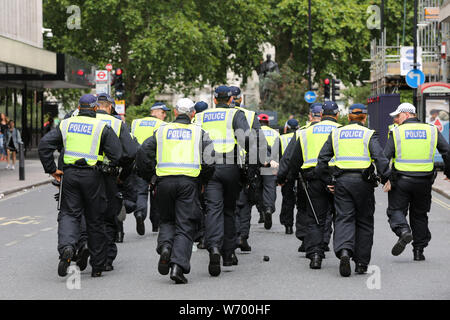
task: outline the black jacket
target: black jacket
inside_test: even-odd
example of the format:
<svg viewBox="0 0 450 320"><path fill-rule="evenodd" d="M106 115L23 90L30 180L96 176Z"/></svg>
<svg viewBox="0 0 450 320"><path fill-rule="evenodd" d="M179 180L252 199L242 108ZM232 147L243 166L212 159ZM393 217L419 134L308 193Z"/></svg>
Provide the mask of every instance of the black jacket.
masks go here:
<svg viewBox="0 0 450 320"><path fill-rule="evenodd" d="M55 150L63 150L63 138L59 126L46 134L41 140L38 147L39 156L45 172L51 174L55 172L57 168L55 163L53 154ZM117 136L109 126L105 126L104 130L103 130L100 142L99 155L106 154L112 165L117 166L122 155L122 148L119 140ZM69 167L89 168L89 167L84 159L80 159L74 165L63 165L63 169ZM97 116L94 111L83 110L78 114L81 116L86 116L94 118Z"/></svg>
<svg viewBox="0 0 450 320"><path fill-rule="evenodd" d="M450 178L450 147L449 145L441 133L438 131L437 149L442 156L444 162L445 168L444 172L446 176ZM390 134L388 140L384 149L384 153L389 160L395 157L395 148L394 139L392 138L393 134ZM403 175L416 177L433 175L429 172L414 172L396 171ZM415 118L409 118L402 123L420 123L419 119Z"/></svg>
<svg viewBox="0 0 450 320"><path fill-rule="evenodd" d="M156 173L156 149L157 145L156 140L156 135L158 130L155 130L154 135L145 140L138 150L136 157L136 164L137 174L144 179L149 182ZM214 163L207 163L202 151L202 167L199 179L201 184L206 185L209 180L212 176L214 172ZM202 135L201 139L202 143L202 150L211 150L210 159L214 159L214 150L211 144L213 143L206 131L202 130ZM181 114L173 122L175 123L190 124L191 122L190 118L186 115Z"/></svg>
<svg viewBox="0 0 450 320"><path fill-rule="evenodd" d="M369 142L369 147L370 157L374 160L378 175L379 175L383 184L389 179L391 172L389 165L389 161L384 154L380 144L378 140L378 135L375 131ZM328 162L335 156L334 151L332 143L332 135L330 134L326 142L320 152L318 158L318 163L315 169L316 174L323 176L323 172L326 172L328 169ZM363 126L363 124L358 122L351 122L348 124L357 124Z"/></svg>

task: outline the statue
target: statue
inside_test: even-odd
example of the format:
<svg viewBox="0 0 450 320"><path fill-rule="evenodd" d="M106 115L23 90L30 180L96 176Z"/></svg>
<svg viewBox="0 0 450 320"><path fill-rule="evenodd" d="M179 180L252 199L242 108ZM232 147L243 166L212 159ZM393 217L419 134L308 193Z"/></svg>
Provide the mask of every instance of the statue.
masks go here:
<svg viewBox="0 0 450 320"><path fill-rule="evenodd" d="M271 54L267 54L266 57L266 61L260 64L260 65L257 71L259 78L259 84L260 98L262 101L266 99L270 92L270 90L267 82L268 82L266 78L270 75L269 74L274 72L279 74L279 69L278 64L274 61L271 60Z"/></svg>

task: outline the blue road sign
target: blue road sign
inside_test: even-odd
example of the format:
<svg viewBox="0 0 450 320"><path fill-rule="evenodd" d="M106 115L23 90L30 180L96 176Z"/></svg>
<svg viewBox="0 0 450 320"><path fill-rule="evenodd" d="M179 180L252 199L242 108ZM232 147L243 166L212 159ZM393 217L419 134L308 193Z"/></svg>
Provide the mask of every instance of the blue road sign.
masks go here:
<svg viewBox="0 0 450 320"><path fill-rule="evenodd" d="M409 87L410 86L412 88L417 88L425 82L425 77L424 73L420 70L416 69L417 70L412 69L414 70L409 71L406 76L406 81Z"/></svg>
<svg viewBox="0 0 450 320"><path fill-rule="evenodd" d="M316 93L312 91L309 91L305 93L304 97L306 102L310 103L314 103L315 102L317 97Z"/></svg>

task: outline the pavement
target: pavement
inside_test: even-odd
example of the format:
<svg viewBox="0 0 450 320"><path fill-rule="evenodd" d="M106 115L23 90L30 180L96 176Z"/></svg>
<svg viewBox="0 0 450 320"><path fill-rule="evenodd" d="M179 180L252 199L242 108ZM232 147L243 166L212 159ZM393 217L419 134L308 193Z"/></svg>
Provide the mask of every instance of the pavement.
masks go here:
<svg viewBox="0 0 450 320"><path fill-rule="evenodd" d="M386 218L387 196L378 188L376 192L375 233L370 270L372 274L360 275L353 274L348 278L341 278L338 269L339 262L332 251L328 253L321 270L309 270L309 260L296 250L301 243L292 235L286 235L279 221L281 198L279 189L272 230L265 230L262 224L257 223L259 216L255 208L252 213L252 222L249 242L252 247L251 253L236 252L239 260L239 266L223 268L220 277L211 277L208 273L208 252L194 247L191 262L191 273L187 275L188 285L176 285L166 276L160 275L157 271L158 256L156 252L157 233L152 233L149 220L145 220L147 232L143 237L136 234L134 217L128 214L125 224L125 243L118 244L119 254L114 264L115 270L97 278L90 278L90 267L78 274L73 269L65 279L57 275L58 256L57 249L57 210L53 195L57 190L53 185L44 185L27 191L14 194L0 200L0 264L2 268L0 275L0 299L103 299L126 300L130 299L205 300L215 299L226 300L272 299L276 300L367 299L397 299L430 300L450 299L450 252L447 247L450 242L450 201L434 192L429 221L432 239L425 251L426 261L413 262L411 245L397 258L389 253L397 238L390 229ZM269 256L271 261L263 262L263 256Z"/></svg>

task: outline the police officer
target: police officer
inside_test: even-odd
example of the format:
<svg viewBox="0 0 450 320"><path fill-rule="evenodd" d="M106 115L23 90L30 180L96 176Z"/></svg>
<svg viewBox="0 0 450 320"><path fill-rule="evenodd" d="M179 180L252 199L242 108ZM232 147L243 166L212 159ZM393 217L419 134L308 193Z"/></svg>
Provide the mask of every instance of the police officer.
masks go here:
<svg viewBox="0 0 450 320"><path fill-rule="evenodd" d="M60 180L63 173L57 169L54 161L53 152L57 149L64 147L64 178L62 184L62 199L60 220L58 226L58 237L60 260L57 273L61 276L65 276L73 256L80 233L80 219L83 214L86 219L89 251L93 277L100 277L106 263L106 245L107 241L104 224L106 205L106 199L103 173L95 169L100 156L106 154L112 166L117 166L122 153L120 142L113 130L102 121L96 119L97 99L94 95L83 95L79 101L79 115L63 120L56 129L51 131L41 139L39 146L39 156L45 172L51 174L55 179Z"/></svg>
<svg viewBox="0 0 450 320"><path fill-rule="evenodd" d="M319 155L315 173L321 177L325 177L324 181L328 184L329 190L334 192L334 197L336 214L333 246L335 254L341 260L339 269L341 276L346 277L351 275L350 258L356 263L355 272L359 274L365 273L371 257L371 251L373 243L375 202L374 189L377 183L372 162L375 161L377 172L383 184L387 182L390 175L389 162L386 158L380 145L375 131L364 127L367 117L367 109L365 105L357 104L349 107L349 124L335 129L330 134ZM334 167L335 184L329 184L328 175L329 163L335 157Z"/></svg>
<svg viewBox="0 0 450 320"><path fill-rule="evenodd" d="M296 237L302 242L298 249L298 252L306 252L304 241L305 236L307 231L307 214L306 216L307 201L308 201L304 190L300 181L297 181L297 199L296 203L297 207L296 222ZM310 104L310 111L308 115L308 120L305 125L300 128L300 130L307 129L311 125L315 124L321 121L322 103L316 103ZM285 152L288 154L291 153L289 144ZM294 135L295 139L299 139L298 130ZM294 142L291 146L295 146Z"/></svg>
<svg viewBox="0 0 450 320"><path fill-rule="evenodd" d="M199 123L191 124L191 120L195 114L194 104L190 99L184 98L178 101L174 110L175 121L171 123L162 125L151 138L147 139L138 151L137 161L138 174L147 180L151 178L156 168L157 182L157 194L156 201L161 214L161 220L157 251L160 255L158 270L163 275L167 275L170 267L170 278L177 283L188 283L184 275L190 273L190 259L192 252L193 240L196 230L196 224L200 221L199 194L214 172L214 149L207 133L201 129Z"/></svg>
<svg viewBox="0 0 450 320"><path fill-rule="evenodd" d="M280 223L285 226L285 234L293 234L294 213L294 209L296 200L296 189L295 187L296 177L293 173L288 174L286 183L281 187L282 199L282 205L280 213ZM294 138L295 132L298 128L299 125L297 119L289 119L286 124L287 132L279 137L280 143L279 142L280 147L279 151L282 157L290 141Z"/></svg>
<svg viewBox="0 0 450 320"><path fill-rule="evenodd" d="M257 155L257 146L253 143L249 143L251 136L248 123L243 111L230 107L232 101L231 90L226 86L218 86L214 92L216 108L207 110L196 116L196 123L201 124L203 129L208 132L213 142L216 156L216 168L213 176L205 188L206 215L205 220L205 241L210 254L209 273L213 276L217 276L221 273L220 260L222 254L224 266L231 266L237 263L234 252L236 247L235 211L236 201L240 191L239 186L240 172L237 162L238 156L237 143L251 155ZM256 171L256 163L250 166L251 170Z"/></svg>
<svg viewBox="0 0 450 320"><path fill-rule="evenodd" d="M393 159L393 172L392 185L386 187L386 191L390 190L388 194L388 206L387 213L391 229L400 238L392 249L392 254L398 257L404 250L406 245L412 241L414 261L426 260L423 251L431 239L431 234L428 227L428 218L427 214L430 210L432 185L436 176L434 164L434 156L437 149L444 159L446 177L450 176L448 172L450 167L449 146L445 139L434 125L421 123L417 118L415 107L409 103L401 103L396 111L390 114L398 124L392 129L384 151L388 159ZM409 211L409 225L406 218Z"/></svg>
<svg viewBox="0 0 450 320"><path fill-rule="evenodd" d="M155 130L159 128L163 124L167 115L166 111L170 111L163 102L155 102L151 108L151 115L152 116L133 120L131 132L133 137L135 137L140 145L148 138L152 136ZM134 213L136 220L136 230L139 235L145 235L145 226L144 222L147 215L147 207L149 195L149 184L143 179L137 176L135 178L135 187L137 191L136 208ZM159 222L159 215L156 209L152 204L154 200L153 192L150 192L150 219L152 223L152 231L157 233Z"/></svg>
<svg viewBox="0 0 450 320"><path fill-rule="evenodd" d="M206 208L203 193L200 194L201 218L194 241L197 242L197 248L200 249L206 249L204 237L205 229L205 223L204 223L206 212ZM194 107L196 114L200 113L208 109L208 105L205 101L200 101L195 103ZM191 122L195 123L195 117L193 117Z"/></svg>
<svg viewBox="0 0 450 320"><path fill-rule="evenodd" d="M115 243L115 239L120 227L122 235L123 233L123 224L117 220L122 207L122 200L119 193L118 182L125 181L132 171L133 163L137 150L137 143L132 138L126 124L111 114L117 114L114 108L115 104L114 100L107 93L102 93L97 96L98 106L96 118L102 120L112 129L119 139L122 147L122 156L119 161L118 165L123 168L119 175L119 168L110 166L109 161L107 157L103 157L104 174L106 194L108 202L107 205L105 224L108 243L107 246L107 258L105 271L109 271L113 270L113 262L117 255L117 247Z"/></svg>
<svg viewBox="0 0 450 320"><path fill-rule="evenodd" d="M289 168L297 177L299 172L298 159L301 159L302 178L306 183L308 194L313 204L313 208L309 203L309 199L306 207L307 221L307 229L304 241L306 250L306 257L311 260L310 269L321 269L322 258L325 258L324 250L326 245L325 241L327 237L327 217L331 212L330 208L333 204L332 195L327 188L328 183L324 183L322 177L316 174L314 171L317 164L317 158L321 149L328 137L331 131L339 127L337 120L339 113L338 107L336 103L331 101L327 101L322 105L321 121L308 127L298 132L298 139L296 148L282 160L278 176L278 183L285 183ZM325 179L331 177L328 173ZM302 152L301 158L298 153Z"/></svg>
<svg viewBox="0 0 450 320"><path fill-rule="evenodd" d="M262 198L263 204L264 224L264 228L268 230L272 228L272 215L275 211L276 193L276 175L272 174L272 170L270 169L263 168L261 173L262 183ZM276 147L275 144L276 140L279 143L279 132L269 127L269 116L265 114L260 114L258 117L261 125L261 129L263 132L267 142L268 146L275 151L279 149L279 144ZM278 152L274 152L271 156L271 160L279 161Z"/></svg>
<svg viewBox="0 0 450 320"><path fill-rule="evenodd" d="M237 244L241 251L247 252L251 251L251 247L248 243L251 221L251 212L252 206L258 202L260 197L257 187L260 177L259 175L252 177L249 176L247 171L245 168L245 163L248 162L247 156L244 149L240 148L238 146L241 158L241 179L242 189L237 200L235 214L236 218ZM233 103L234 107L244 112L246 118L250 128L255 135L257 140L256 142L261 150L267 150L267 143L258 120L255 112L247 109L245 105L242 104L242 96L240 88L236 86L229 86L232 93Z"/></svg>

